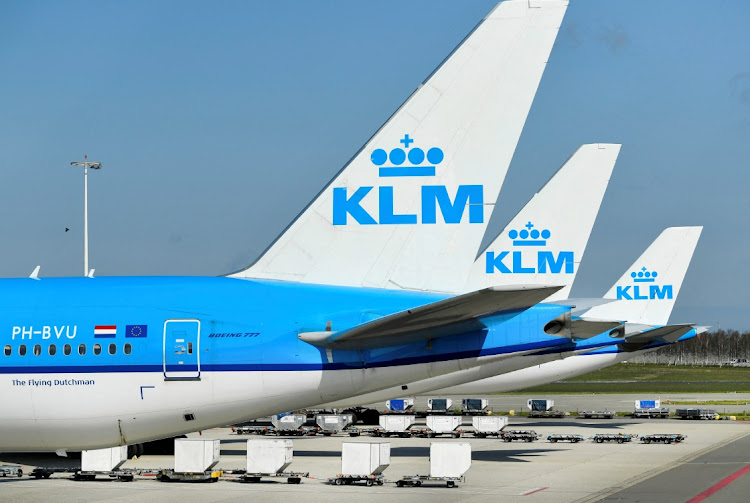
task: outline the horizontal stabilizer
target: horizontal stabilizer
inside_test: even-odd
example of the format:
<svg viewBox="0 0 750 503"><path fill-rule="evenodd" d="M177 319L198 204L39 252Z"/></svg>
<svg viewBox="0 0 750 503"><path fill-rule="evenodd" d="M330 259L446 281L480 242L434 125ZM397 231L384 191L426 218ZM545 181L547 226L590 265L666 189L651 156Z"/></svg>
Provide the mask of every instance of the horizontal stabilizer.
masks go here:
<svg viewBox="0 0 750 503"><path fill-rule="evenodd" d="M657 328L627 337L626 336L625 343L650 343L660 341L671 343L675 342L681 337L689 332L693 329L693 324L677 324L675 325L669 325Z"/></svg>
<svg viewBox="0 0 750 503"><path fill-rule="evenodd" d="M299 334L299 339L319 347L355 350L399 345L424 340L461 333L459 325L466 324L466 329L482 328L479 318L501 312L527 309L539 303L560 289L560 285L559 286L493 287L453 297L383 317L341 332L311 332Z"/></svg>

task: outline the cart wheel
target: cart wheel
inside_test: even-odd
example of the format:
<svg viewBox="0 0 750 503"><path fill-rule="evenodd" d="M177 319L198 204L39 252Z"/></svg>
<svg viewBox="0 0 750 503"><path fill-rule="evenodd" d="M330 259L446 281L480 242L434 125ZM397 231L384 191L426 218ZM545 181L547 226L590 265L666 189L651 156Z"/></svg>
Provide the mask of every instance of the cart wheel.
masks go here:
<svg viewBox="0 0 750 503"><path fill-rule="evenodd" d="M603 443L604 440L601 438L597 438L596 441L598 443Z"/></svg>
<svg viewBox="0 0 750 503"><path fill-rule="evenodd" d="M397 487L402 487L404 486L404 482L401 480L400 480L396 482Z"/></svg>
<svg viewBox="0 0 750 503"><path fill-rule="evenodd" d="M652 441L650 439L644 439L644 443L648 444Z"/></svg>
<svg viewBox="0 0 750 503"><path fill-rule="evenodd" d="M287 479L288 484L299 484L301 479L297 477L291 477Z"/></svg>
<svg viewBox="0 0 750 503"><path fill-rule="evenodd" d="M624 439L620 438L618 438L617 440L617 444L618 443L622 444L624 441Z"/></svg>
<svg viewBox="0 0 750 503"><path fill-rule="evenodd" d="M455 483L453 481L449 481L446 483L448 488L452 488L455 487Z"/></svg>
<svg viewBox="0 0 750 503"><path fill-rule="evenodd" d="M507 437L506 437L502 439L506 442L511 442L511 439Z"/></svg>
<svg viewBox="0 0 750 503"><path fill-rule="evenodd" d="M419 487L422 485L422 481L418 480L414 482L414 486Z"/></svg>
<svg viewBox="0 0 750 503"><path fill-rule="evenodd" d="M339 478L338 478L336 479L335 480L335 485L341 485L343 484L343 480Z"/></svg>
<svg viewBox="0 0 750 503"><path fill-rule="evenodd" d="M378 485L382 486L384 482L382 481L384 480L378 480L377 483Z"/></svg>
<svg viewBox="0 0 750 503"><path fill-rule="evenodd" d="M550 439L550 442L555 443L557 442L557 439Z"/></svg>
<svg viewBox="0 0 750 503"><path fill-rule="evenodd" d="M526 442L532 442L532 437L531 439L530 437L526 439Z"/></svg>
<svg viewBox="0 0 750 503"><path fill-rule="evenodd" d="M369 486L367 487L373 486L374 483L372 479L367 479L366 482L366 486Z"/></svg>
<svg viewBox="0 0 750 503"><path fill-rule="evenodd" d="M23 473L22 469L19 469L17 473L17 475L20 479L23 475Z"/></svg>

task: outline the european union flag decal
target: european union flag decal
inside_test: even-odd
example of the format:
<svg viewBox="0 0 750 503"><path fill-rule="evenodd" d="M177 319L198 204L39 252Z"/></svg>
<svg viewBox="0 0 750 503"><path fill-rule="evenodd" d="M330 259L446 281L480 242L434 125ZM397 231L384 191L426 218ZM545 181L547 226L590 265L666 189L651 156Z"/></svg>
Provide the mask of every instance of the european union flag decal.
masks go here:
<svg viewBox="0 0 750 503"><path fill-rule="evenodd" d="M125 336L127 338L145 338L147 335L147 325L126 325Z"/></svg>

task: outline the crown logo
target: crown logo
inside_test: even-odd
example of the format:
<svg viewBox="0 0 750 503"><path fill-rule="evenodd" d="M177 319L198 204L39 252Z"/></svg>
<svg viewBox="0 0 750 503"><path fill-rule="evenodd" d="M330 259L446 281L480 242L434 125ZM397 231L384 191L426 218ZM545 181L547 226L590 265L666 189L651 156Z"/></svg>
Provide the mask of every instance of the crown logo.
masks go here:
<svg viewBox="0 0 750 503"><path fill-rule="evenodd" d="M435 147L430 148L426 153L423 149L418 147L410 148L411 144L415 141L406 134L400 141L404 148L397 147L388 152L383 149L375 149L371 155L371 160L374 165L379 167L379 177L430 176L435 176L435 167L444 160L444 154L441 148Z"/></svg>
<svg viewBox="0 0 750 503"><path fill-rule="evenodd" d="M551 232L547 229L541 230L535 229L533 223L529 222L523 227L527 227L519 231L515 230L509 230L508 235L513 241L513 246L546 246L546 240L551 236Z"/></svg>
<svg viewBox="0 0 750 503"><path fill-rule="evenodd" d="M642 267L641 271L635 272L630 273L632 278L635 283L647 283L654 282L656 277L658 275L656 271L651 272L646 269L646 267Z"/></svg>

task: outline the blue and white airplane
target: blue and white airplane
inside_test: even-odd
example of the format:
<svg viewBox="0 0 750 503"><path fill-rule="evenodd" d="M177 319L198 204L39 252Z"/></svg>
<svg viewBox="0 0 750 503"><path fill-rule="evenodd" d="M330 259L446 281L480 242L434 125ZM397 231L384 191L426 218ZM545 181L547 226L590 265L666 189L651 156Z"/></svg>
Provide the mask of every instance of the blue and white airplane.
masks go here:
<svg viewBox="0 0 750 503"><path fill-rule="evenodd" d="M614 301L593 307L584 314L595 318L606 317L616 314L630 322L620 330L580 342L576 346L585 352L545 362L536 362L533 355L518 357L533 363L521 369L480 380L432 391L439 394L484 394L519 390L578 376L619 363L641 353L655 350L665 345L689 339L706 331L708 327L695 327L689 324L667 325L683 281L702 231L702 227L673 227L664 230L644 252L623 274L603 297Z"/></svg>
<svg viewBox="0 0 750 503"><path fill-rule="evenodd" d="M544 333L545 325L570 313L569 305L540 303L560 286L493 287L455 296L464 285L567 6L567 1L512 0L499 4L437 70L412 95L251 268L223 277L144 277L40 279L35 272L30 279L0 279L1 321L4 333L0 391L5 406L0 413L0 451L66 451L136 443L327 402L489 363L496 360L569 343L566 338Z"/></svg>

